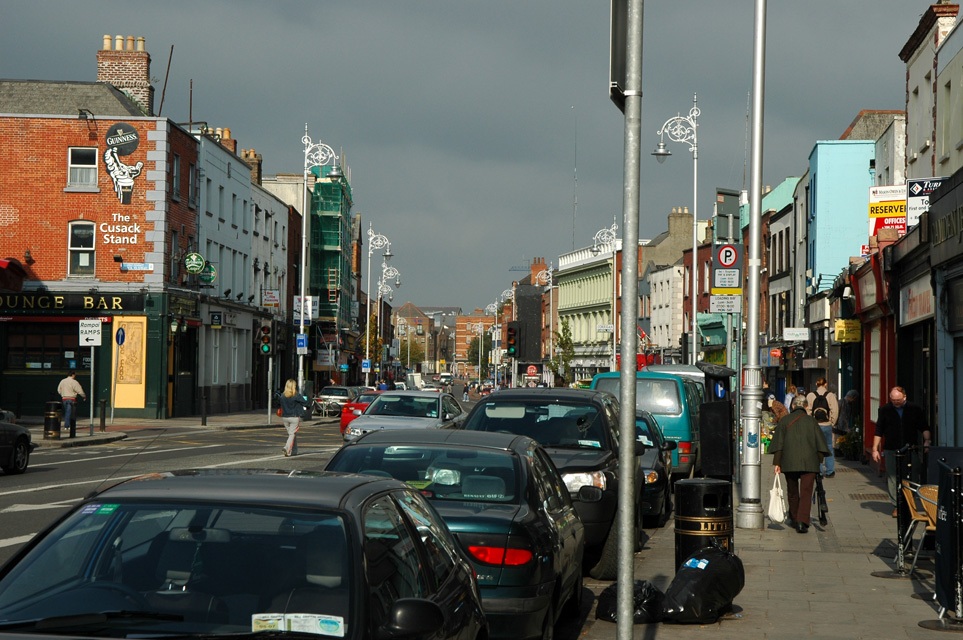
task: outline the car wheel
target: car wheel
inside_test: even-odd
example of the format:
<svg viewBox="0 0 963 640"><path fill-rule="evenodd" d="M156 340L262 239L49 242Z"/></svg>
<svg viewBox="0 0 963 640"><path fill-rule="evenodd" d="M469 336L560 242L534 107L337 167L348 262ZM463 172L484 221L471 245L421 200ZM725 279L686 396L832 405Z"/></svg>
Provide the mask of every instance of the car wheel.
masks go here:
<svg viewBox="0 0 963 640"><path fill-rule="evenodd" d="M24 438L20 438L15 443L10 465L1 467L6 474L21 474L25 472L28 465L30 450L27 440Z"/></svg>
<svg viewBox="0 0 963 640"><path fill-rule="evenodd" d="M583 567L580 562L576 570L576 580L573 592L565 604L562 610L562 614L568 619L576 619L580 618L582 605L584 600L583 595Z"/></svg>
<svg viewBox="0 0 963 640"><path fill-rule="evenodd" d="M589 574L592 578L599 580L615 580L617 576L618 560L618 534L616 522L613 522L601 551L601 555L596 565L590 569Z"/></svg>
<svg viewBox="0 0 963 640"><path fill-rule="evenodd" d="M541 640L553 640L554 636L555 619L554 614L554 605L551 601L546 611L542 629Z"/></svg>

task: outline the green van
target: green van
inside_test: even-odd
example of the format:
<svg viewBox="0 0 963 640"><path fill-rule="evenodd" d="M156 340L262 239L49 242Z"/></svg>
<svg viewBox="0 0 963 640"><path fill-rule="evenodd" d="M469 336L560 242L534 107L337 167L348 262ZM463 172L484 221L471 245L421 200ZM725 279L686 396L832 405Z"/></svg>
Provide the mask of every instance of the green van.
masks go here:
<svg viewBox="0 0 963 640"><path fill-rule="evenodd" d="M639 371L636 375L636 409L648 411L654 416L666 439L677 442L677 448L672 451L672 474L674 478L694 476L701 468L699 421L699 411L703 396L701 385L694 378L666 373ZM599 373L593 378L591 388L608 392L620 398L620 372Z"/></svg>

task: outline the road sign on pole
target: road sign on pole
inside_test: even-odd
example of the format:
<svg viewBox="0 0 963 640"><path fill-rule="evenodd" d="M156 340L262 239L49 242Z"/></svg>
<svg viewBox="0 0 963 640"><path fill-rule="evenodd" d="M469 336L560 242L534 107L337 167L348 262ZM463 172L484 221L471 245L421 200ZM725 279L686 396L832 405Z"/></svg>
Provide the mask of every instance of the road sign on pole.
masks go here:
<svg viewBox="0 0 963 640"><path fill-rule="evenodd" d="M102 342L102 333L101 331L102 323L100 319L84 319L79 321L79 343L81 347L86 347L101 346Z"/></svg>

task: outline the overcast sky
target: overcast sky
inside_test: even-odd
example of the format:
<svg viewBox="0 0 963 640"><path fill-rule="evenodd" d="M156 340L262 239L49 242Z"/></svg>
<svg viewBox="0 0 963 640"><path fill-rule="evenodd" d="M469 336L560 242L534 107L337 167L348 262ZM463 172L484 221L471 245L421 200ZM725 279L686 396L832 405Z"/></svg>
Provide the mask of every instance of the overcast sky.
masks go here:
<svg viewBox="0 0 963 640"><path fill-rule="evenodd" d="M610 7L606 0L360 0L299 2L240 0L147 1L3 0L0 24L0 78L96 81L96 55L104 34L144 36L152 60L156 112L167 80L161 116L230 128L240 147L263 154L265 174L303 171L302 131L342 152L363 224L388 237L403 284L394 297L394 305L485 307L521 275L509 267L528 265L536 255L557 266L559 254L591 244L594 233L622 216L623 117L608 98ZM751 85L753 0L649 0L644 7L640 236L650 238L665 230L671 207L692 206L692 160L686 144L666 142L674 155L660 166L651 155L664 121L691 108L693 93L699 93L699 218L711 216L715 187L748 188L748 104ZM769 0L768 5L764 153L764 184L775 186L788 176L801 176L814 141L838 138L861 109L905 109L905 67L897 56L929 4L912 0Z"/></svg>

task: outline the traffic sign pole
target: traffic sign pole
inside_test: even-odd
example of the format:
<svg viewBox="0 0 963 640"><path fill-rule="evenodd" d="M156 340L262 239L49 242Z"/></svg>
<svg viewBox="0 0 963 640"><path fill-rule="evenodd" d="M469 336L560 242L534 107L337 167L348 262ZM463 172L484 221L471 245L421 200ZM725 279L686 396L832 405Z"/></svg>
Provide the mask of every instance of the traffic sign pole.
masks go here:
<svg viewBox="0 0 963 640"><path fill-rule="evenodd" d="M81 347L88 346L91 348L90 395L88 399L90 403L89 411L90 413L90 435L93 436L93 410L95 399L95 371L94 360L95 348L101 345L102 321L100 318L88 318L80 320L79 325L79 344Z"/></svg>

